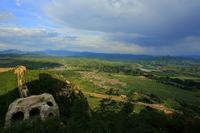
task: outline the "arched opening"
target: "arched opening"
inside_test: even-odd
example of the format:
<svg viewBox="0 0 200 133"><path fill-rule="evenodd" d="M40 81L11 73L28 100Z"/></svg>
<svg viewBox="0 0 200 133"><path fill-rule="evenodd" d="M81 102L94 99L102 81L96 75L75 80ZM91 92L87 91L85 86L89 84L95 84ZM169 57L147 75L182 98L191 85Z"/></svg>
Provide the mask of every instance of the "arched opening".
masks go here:
<svg viewBox="0 0 200 133"><path fill-rule="evenodd" d="M49 101L50 102L47 102L48 107L49 106L53 106L53 103Z"/></svg>
<svg viewBox="0 0 200 133"><path fill-rule="evenodd" d="M17 112L13 114L11 119L13 122L23 120L24 118L24 113L20 111L18 112Z"/></svg>
<svg viewBox="0 0 200 133"><path fill-rule="evenodd" d="M40 112L39 108L34 108L30 110L30 118L39 118L40 116Z"/></svg>
<svg viewBox="0 0 200 133"><path fill-rule="evenodd" d="M54 114L53 113L49 113L48 117L50 118L54 116Z"/></svg>

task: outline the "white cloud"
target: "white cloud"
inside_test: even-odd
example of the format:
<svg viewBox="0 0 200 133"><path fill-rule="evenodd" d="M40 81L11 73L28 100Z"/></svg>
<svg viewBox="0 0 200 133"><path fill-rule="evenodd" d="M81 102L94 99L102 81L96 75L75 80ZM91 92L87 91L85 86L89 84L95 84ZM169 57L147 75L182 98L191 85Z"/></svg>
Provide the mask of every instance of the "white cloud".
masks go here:
<svg viewBox="0 0 200 133"><path fill-rule="evenodd" d="M62 49L78 51L83 51L104 52L111 53L115 52L122 53L145 54L161 54L165 55L170 54L200 53L199 45L200 27L200 17L199 13L200 9L200 0L172 0L174 1L166 0L83 0L44 0L37 2L34 0L15 0L15 4L20 7L5 12L0 12L0 22L1 26L0 31L0 48L6 47L11 48L17 48L29 50L58 49ZM6 27L10 25L19 25L23 27ZM15 13L17 19L13 20ZM33 27L31 28L21 28L24 27Z"/></svg>
<svg viewBox="0 0 200 133"><path fill-rule="evenodd" d="M21 0L16 0L16 4L19 8L21 5Z"/></svg>
<svg viewBox="0 0 200 133"><path fill-rule="evenodd" d="M15 17L11 12L5 11L0 11L0 22L9 21L14 19Z"/></svg>
<svg viewBox="0 0 200 133"><path fill-rule="evenodd" d="M0 44L0 49L2 49L7 48L5 44Z"/></svg>
<svg viewBox="0 0 200 133"><path fill-rule="evenodd" d="M79 51L84 51L114 53L129 53L138 54L142 53L147 52L147 49L140 46L136 44L132 44L128 46L126 44L116 41L109 41L105 38L104 34L100 35L92 35L88 34L80 33L76 36L76 35L71 36L66 34L65 33L54 30L43 29L27 28L8 27L6 28L0 28L0 44L4 44L4 46L6 45L9 49L10 47L17 48L22 50L26 49L27 50L35 50L56 49L61 49Z"/></svg>
<svg viewBox="0 0 200 133"><path fill-rule="evenodd" d="M73 35L68 35L66 31L61 30L57 29L55 30L31 28L7 27L4 28L0 28L0 49L16 49L33 51L34 50L57 49L67 50L80 51L100 52L109 53L122 53L141 54L164 55L179 55L194 54L198 54L200 50L200 36L189 36L179 40L175 42L171 45L151 46L143 46L139 44L133 43L125 43L120 41L116 39L117 40L108 39L111 34L109 33L107 34L103 33L93 34L89 32L86 33L82 32L73 31ZM139 37L145 37L143 36L133 34L132 36L136 38ZM124 34L119 33L119 36Z"/></svg>

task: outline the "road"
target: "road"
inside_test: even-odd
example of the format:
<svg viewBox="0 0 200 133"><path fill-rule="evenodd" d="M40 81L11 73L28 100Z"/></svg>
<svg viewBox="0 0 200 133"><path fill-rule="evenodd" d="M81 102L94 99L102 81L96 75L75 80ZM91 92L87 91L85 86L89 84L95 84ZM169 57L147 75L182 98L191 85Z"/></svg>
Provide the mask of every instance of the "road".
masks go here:
<svg viewBox="0 0 200 133"><path fill-rule="evenodd" d="M163 111L165 114L170 115L175 114L173 113L177 113L179 112L171 108L169 108L161 104L152 104L140 102L131 102L132 104L137 105L141 105L147 107L149 107L153 109L160 110L158 111ZM127 100L121 96L112 96L103 94L88 92L83 92L84 94L90 96L103 99L104 98L110 98L112 100L120 102L127 102Z"/></svg>

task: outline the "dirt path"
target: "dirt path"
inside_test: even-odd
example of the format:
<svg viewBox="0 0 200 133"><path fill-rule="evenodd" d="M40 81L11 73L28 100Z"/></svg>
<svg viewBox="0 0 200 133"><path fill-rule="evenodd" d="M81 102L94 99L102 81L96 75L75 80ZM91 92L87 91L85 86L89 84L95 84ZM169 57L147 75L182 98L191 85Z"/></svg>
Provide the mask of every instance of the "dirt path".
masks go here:
<svg viewBox="0 0 200 133"><path fill-rule="evenodd" d="M150 108L162 111L166 114L169 115L176 113L177 113L177 111L171 108L169 108L161 104L151 104L140 102L132 102L132 104L145 106L146 107L150 107ZM119 96L111 96L97 93L85 92L83 92L84 94L98 98L110 98L112 100L122 102L126 102L126 101L123 97Z"/></svg>
<svg viewBox="0 0 200 133"><path fill-rule="evenodd" d="M0 73L5 72L13 69L11 68L0 68Z"/></svg>
<svg viewBox="0 0 200 133"><path fill-rule="evenodd" d="M125 102L125 100L119 96L111 96L97 93L87 92L83 92L84 94L94 97L103 99L104 98L110 98L112 100L121 102Z"/></svg>

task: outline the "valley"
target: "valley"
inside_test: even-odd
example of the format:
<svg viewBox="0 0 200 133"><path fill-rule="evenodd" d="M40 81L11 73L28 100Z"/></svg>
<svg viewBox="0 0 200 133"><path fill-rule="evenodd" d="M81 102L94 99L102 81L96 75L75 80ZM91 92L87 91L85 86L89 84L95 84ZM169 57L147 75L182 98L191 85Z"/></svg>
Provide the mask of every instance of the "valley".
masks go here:
<svg viewBox="0 0 200 133"><path fill-rule="evenodd" d="M16 78L9 69L17 65L25 65L28 69L26 77L26 83L32 94L39 94L47 92L53 95L61 110L61 118L53 121L59 123L64 123L65 126L60 129L59 131L65 130L65 128L69 128L71 130L88 130L85 126L88 122L101 122L105 121L111 123L115 123L116 121L113 117L120 119L123 119L129 115L128 120L138 122L142 122L142 125L152 131L161 128L164 132L175 131L174 127L167 128L172 122L175 125L182 125L179 121L179 119L184 119L183 123L189 123L184 129L178 129L179 131L186 130L186 131L191 130L191 127L198 125L200 113L199 111L200 107L200 72L200 62L191 60L173 59L169 59L161 60L157 59L151 60L136 60L128 61L98 59L94 58L66 57L29 56L11 57L0 57L0 64L1 70L0 77L0 95L1 109L0 124L3 128L5 114L9 104L13 100L18 97ZM65 81L69 82L78 92L73 96L67 97L58 95L59 90L63 87ZM100 132L103 130L113 130L108 123L101 124L99 123L97 127ZM77 125L77 121L73 121L77 117L79 117L78 121L82 123L78 129L75 128L68 123L68 121ZM158 125L152 125L153 123L157 123L159 120L165 123ZM143 130L138 127L134 129L137 131ZM32 128L37 125L37 122L31 125ZM24 128L31 128L26 124L25 122ZM20 131L24 129L13 126ZM38 130L43 129L44 123ZM122 130L124 129L123 125L120 125ZM89 130L95 130L91 126ZM120 115L126 115L121 118ZM102 129L101 126L107 126ZM144 122L147 118L149 121ZM55 128L53 124L51 128ZM88 115L88 108L90 112Z"/></svg>

